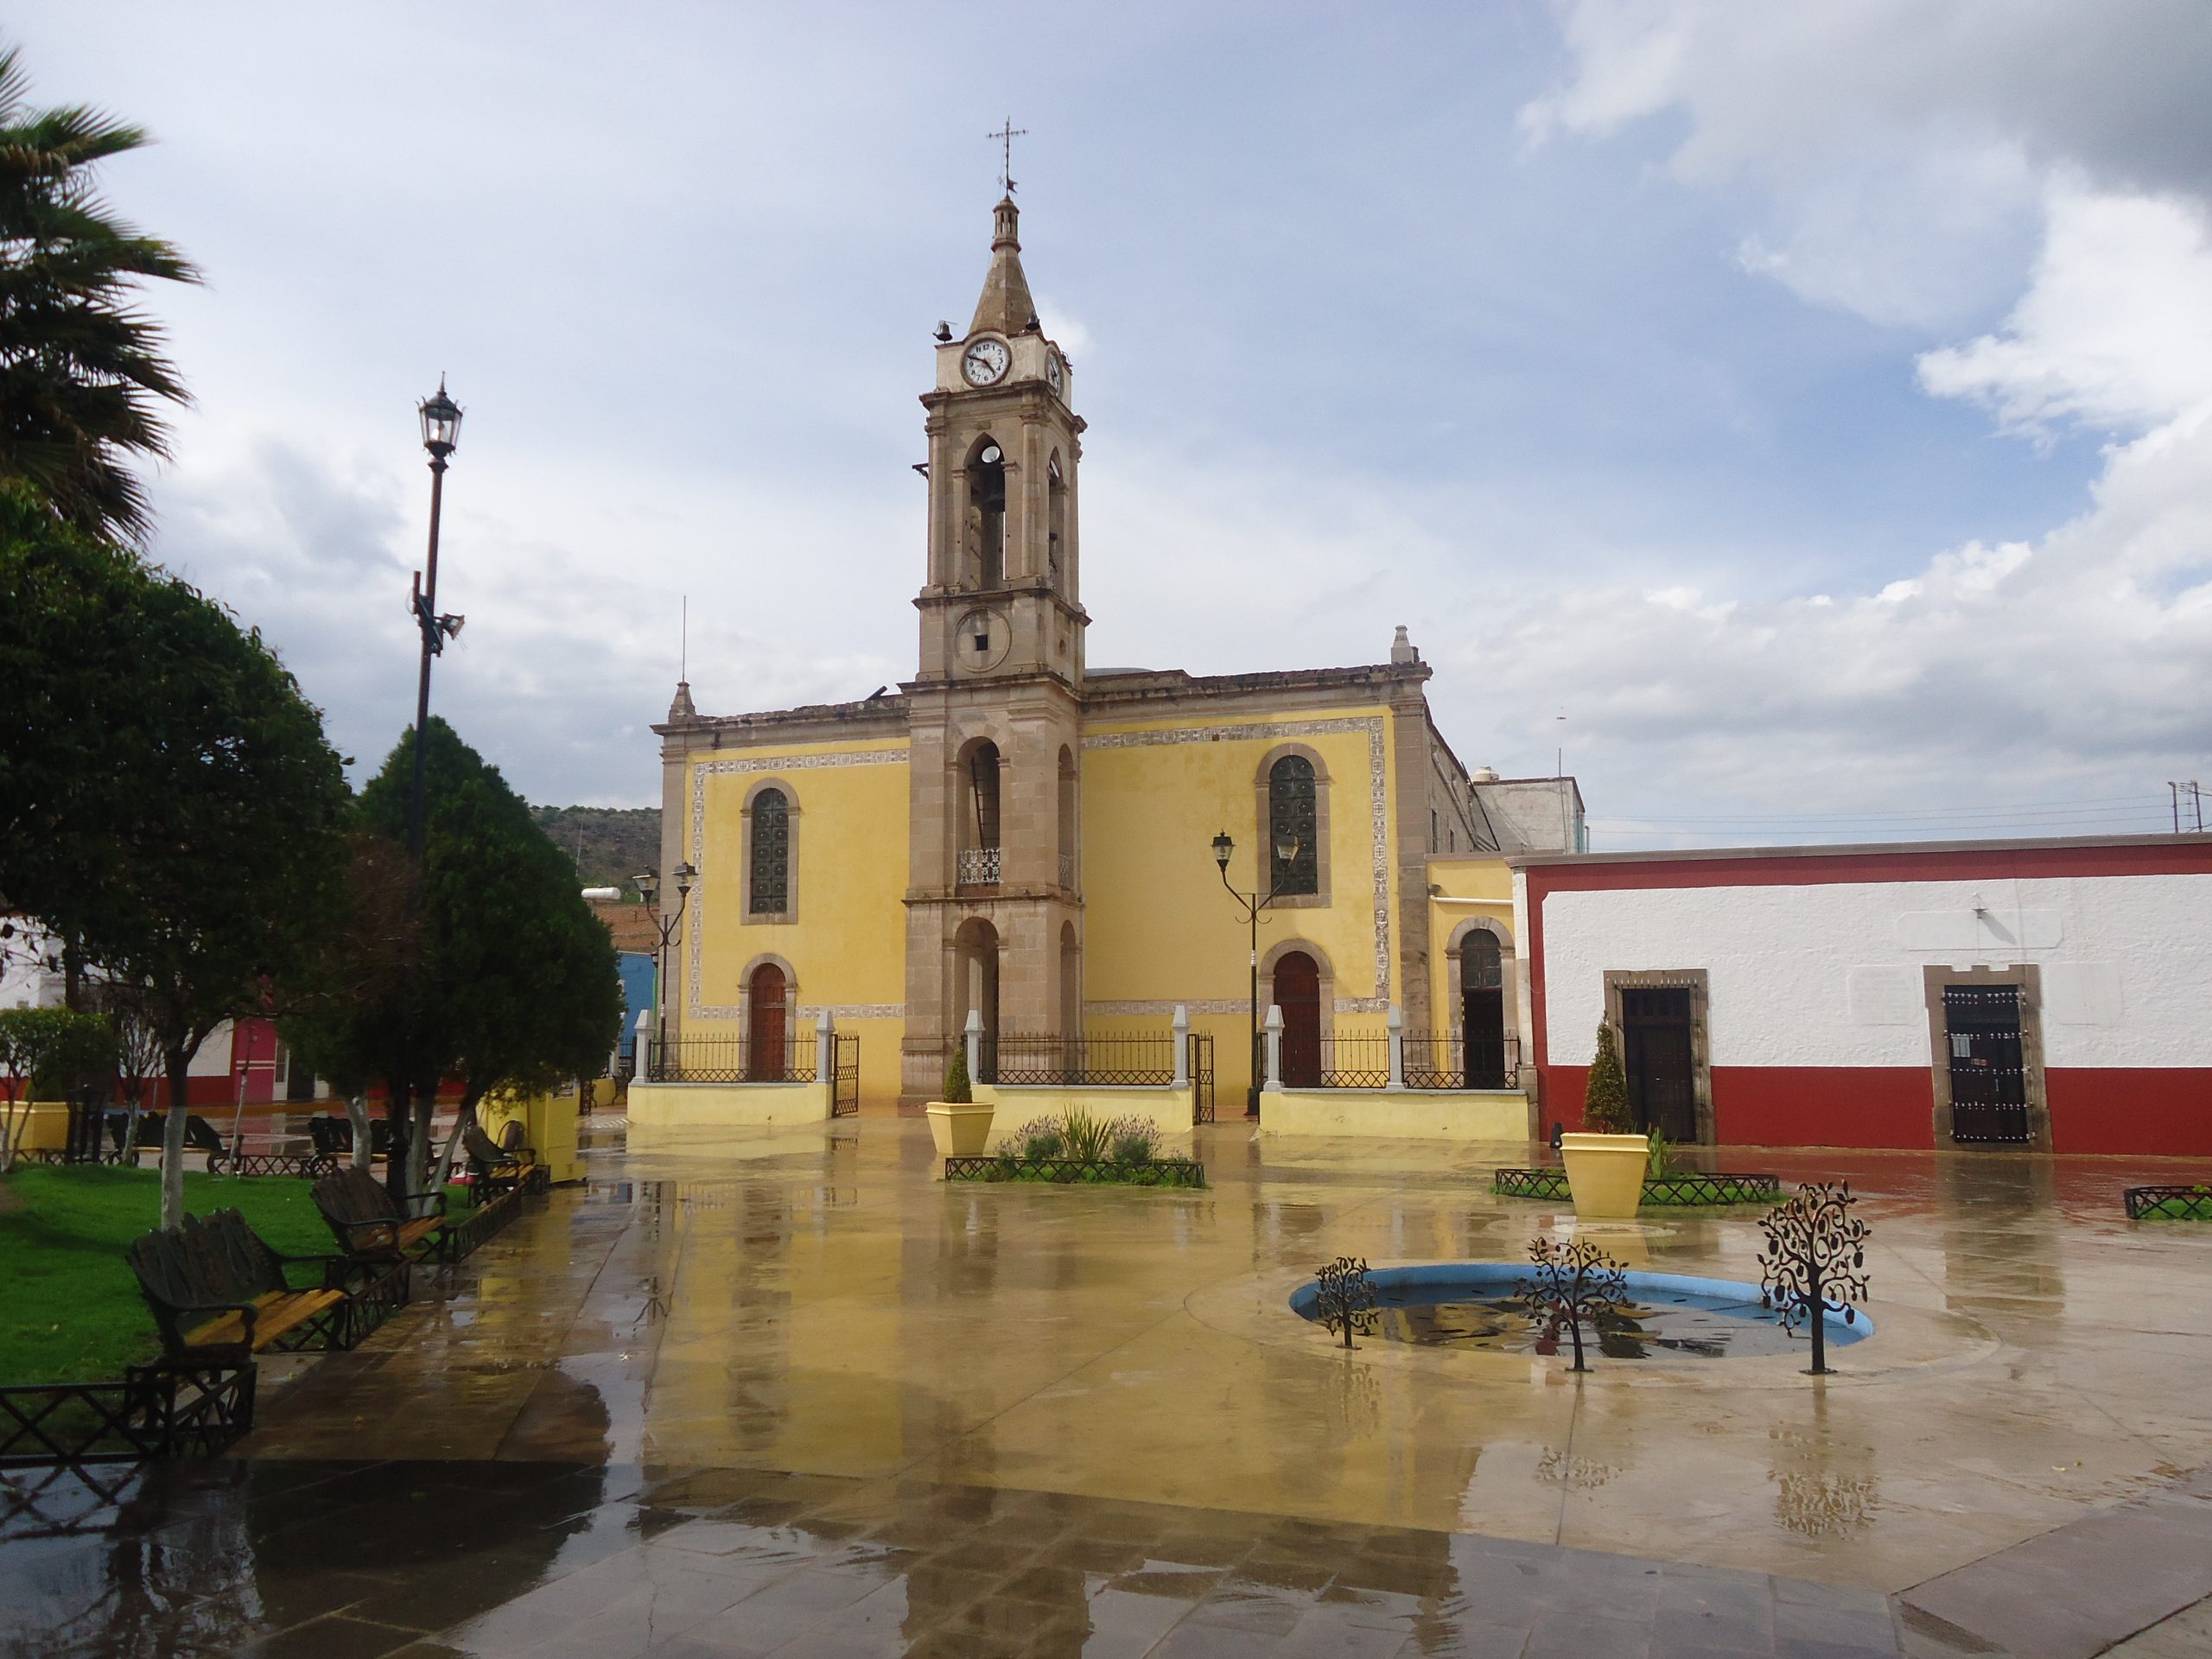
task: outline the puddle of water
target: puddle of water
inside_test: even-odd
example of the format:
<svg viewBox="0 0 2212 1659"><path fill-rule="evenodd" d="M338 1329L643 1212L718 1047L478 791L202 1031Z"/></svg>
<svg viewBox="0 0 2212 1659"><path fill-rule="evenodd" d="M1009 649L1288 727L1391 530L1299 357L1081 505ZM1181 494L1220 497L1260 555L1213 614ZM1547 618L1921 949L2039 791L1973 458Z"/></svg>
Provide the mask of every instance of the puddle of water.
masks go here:
<svg viewBox="0 0 2212 1659"><path fill-rule="evenodd" d="M1522 1298L1522 1271L1503 1264L1470 1263L1375 1271L1370 1277L1376 1299L1376 1319L1369 1335L1417 1345L1547 1356L1571 1351L1572 1335L1556 1313ZM1584 1344L1605 1357L1618 1360L1707 1359L1802 1353L1808 1344L1804 1332L1786 1330L1777 1313L1759 1304L1755 1287L1674 1274L1630 1274L1625 1300L1584 1323ZM1838 1315L1827 1321L1827 1342L1833 1347L1850 1346L1872 1333L1863 1315L1847 1324ZM1310 1321L1318 1315L1312 1286L1306 1286L1291 1298L1294 1310Z"/></svg>

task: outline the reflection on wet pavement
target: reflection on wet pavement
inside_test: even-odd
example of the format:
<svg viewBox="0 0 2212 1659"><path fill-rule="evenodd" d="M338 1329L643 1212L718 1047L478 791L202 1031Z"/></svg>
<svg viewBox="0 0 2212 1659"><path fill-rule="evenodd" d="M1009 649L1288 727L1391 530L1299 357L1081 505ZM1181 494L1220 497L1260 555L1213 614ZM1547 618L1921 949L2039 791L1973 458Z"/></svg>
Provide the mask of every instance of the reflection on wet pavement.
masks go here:
<svg viewBox="0 0 2212 1659"><path fill-rule="evenodd" d="M126 1478L110 1504L67 1478L48 1491L41 1517L15 1516L0 1560L10 1656L314 1654L323 1659L376 1656L823 1655L1355 1655L1598 1652L1579 1643L1605 1635L1608 1652L1646 1651L1647 1632L1680 1631L1700 1652L1888 1654L1898 1651L1889 1604L1877 1592L1447 1534L900 1480L556 1463L326 1463L267 1460L174 1466Z"/></svg>
<svg viewBox="0 0 2212 1659"><path fill-rule="evenodd" d="M870 1117L825 1129L674 1136L647 1150L595 1129L588 1189L557 1193L352 1353L267 1368L260 1427L231 1462L124 1476L111 1503L70 1478L0 1487L0 1655L670 1653L1635 1653L1895 1651L1890 1593L1944 1574L1945 1607L1976 1606L1976 1567L2142 1496L2155 1520L2170 1483L2212 1457L2212 1395L2177 1385L2212 1361L2212 1229L2129 1227L2117 1195L2132 1180L2202 1179L2205 1165L1864 1154L1761 1155L1785 1180L1845 1176L1866 1196L1877 1335L1834 1354L1843 1375L1816 1384L1789 1353L1710 1363L1608 1363L1577 1382L1554 1357L1368 1341L1347 1355L1285 1305L1320 1262L1517 1261L1532 1234L1573 1225L1557 1207L1492 1198L1483 1153L1344 1140L1287 1147L1229 1124L1198 1135L1213 1186L1201 1193L936 1183L925 1125ZM1605 1230L1607 1252L1639 1269L1756 1280L1756 1212L1673 1214Z"/></svg>

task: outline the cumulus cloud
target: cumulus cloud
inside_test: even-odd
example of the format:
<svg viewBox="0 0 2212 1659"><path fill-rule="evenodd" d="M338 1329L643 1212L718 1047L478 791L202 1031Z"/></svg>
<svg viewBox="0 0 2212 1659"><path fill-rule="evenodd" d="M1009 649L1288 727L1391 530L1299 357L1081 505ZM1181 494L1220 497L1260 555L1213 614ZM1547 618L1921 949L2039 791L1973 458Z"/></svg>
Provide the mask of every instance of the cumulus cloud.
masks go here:
<svg viewBox="0 0 2212 1659"><path fill-rule="evenodd" d="M2028 792L2158 801L2156 781L2202 764L2201 664L2212 644L2212 256L2204 198L2211 175L2212 10L2149 0L2091 8L2012 0L1866 0L1783 7L1697 0L1658 6L1588 0L1565 12L1574 70L1565 86L1522 111L1529 140L1604 139L1652 116L1676 118L1668 175L1692 188L1750 185L1766 222L1745 236L1738 260L1807 299L1885 322L1932 326L2001 285L2011 310L1995 329L1921 352L1915 365L1923 391L1986 407L2005 429L2035 436L2090 428L2112 440L2087 510L2035 538L1947 549L1864 591L1741 605L1724 596L1603 588L1529 606L1491 667L1532 707L1573 696L1587 741L1634 772L1638 746L1664 743L1679 776L1646 798L1679 812L1687 786L1741 803L1784 802L1810 785L1825 804L1848 789L1875 803Z"/></svg>

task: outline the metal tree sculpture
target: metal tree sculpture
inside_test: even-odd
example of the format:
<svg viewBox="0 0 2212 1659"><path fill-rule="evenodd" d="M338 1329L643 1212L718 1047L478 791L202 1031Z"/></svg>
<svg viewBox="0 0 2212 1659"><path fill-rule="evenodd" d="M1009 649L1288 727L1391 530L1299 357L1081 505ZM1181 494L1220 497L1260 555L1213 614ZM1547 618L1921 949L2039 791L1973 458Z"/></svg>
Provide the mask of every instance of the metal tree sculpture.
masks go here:
<svg viewBox="0 0 2212 1659"><path fill-rule="evenodd" d="M1805 1183L1796 1196L1771 1210L1760 1221L1768 1243L1761 1255L1763 1304L1779 1310L1785 1330L1803 1322L1808 1328L1813 1351L1809 1375L1826 1375L1824 1331L1827 1313L1840 1311L1847 1325L1856 1321L1851 1301L1866 1295L1867 1280L1864 1269L1864 1245L1871 1233L1866 1224L1850 1213L1856 1200L1846 1183Z"/></svg>
<svg viewBox="0 0 2212 1659"><path fill-rule="evenodd" d="M1316 1305L1319 1321L1327 1330L1342 1334L1345 1349L1351 1350L1354 1331L1369 1332L1377 1319L1376 1300L1364 1259L1343 1256L1317 1270Z"/></svg>
<svg viewBox="0 0 2212 1659"><path fill-rule="evenodd" d="M1608 1257L1601 1249L1585 1238L1558 1242L1540 1235L1529 1242L1529 1255L1536 1270L1533 1278L1521 1281L1516 1293L1535 1312L1548 1312L1567 1326L1572 1342L1573 1372L1586 1371L1581 1325L1586 1319L1594 1325L1600 1311L1619 1306L1626 1300L1624 1264Z"/></svg>

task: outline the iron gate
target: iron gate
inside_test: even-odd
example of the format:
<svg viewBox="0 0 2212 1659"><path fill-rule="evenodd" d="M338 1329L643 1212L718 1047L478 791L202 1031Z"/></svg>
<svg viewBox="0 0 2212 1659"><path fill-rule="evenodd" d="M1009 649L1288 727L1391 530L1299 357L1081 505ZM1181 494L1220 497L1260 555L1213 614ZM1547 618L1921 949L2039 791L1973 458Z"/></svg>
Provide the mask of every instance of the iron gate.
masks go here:
<svg viewBox="0 0 2212 1659"><path fill-rule="evenodd" d="M833 1035L832 1116L847 1116L858 1115L860 1101L860 1036L856 1033L836 1033Z"/></svg>
<svg viewBox="0 0 2212 1659"><path fill-rule="evenodd" d="M1944 987L1943 994L1954 1141L1979 1144L2026 1144L2031 1138L2018 985L1966 985Z"/></svg>
<svg viewBox="0 0 2212 1659"><path fill-rule="evenodd" d="M1215 1122L1215 1078L1212 1036L1209 1033L1192 1032L1186 1033L1186 1053L1187 1067L1193 1090L1193 1125Z"/></svg>

